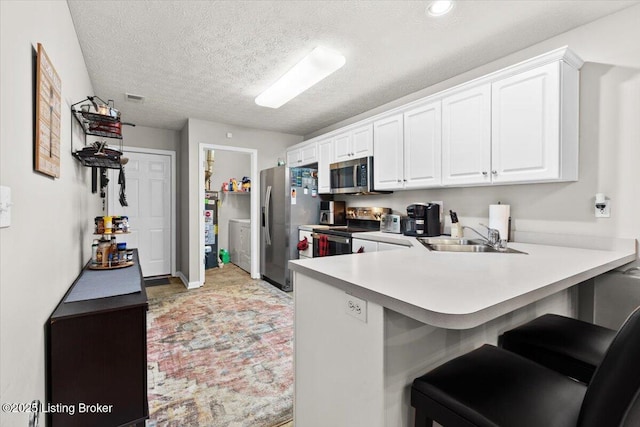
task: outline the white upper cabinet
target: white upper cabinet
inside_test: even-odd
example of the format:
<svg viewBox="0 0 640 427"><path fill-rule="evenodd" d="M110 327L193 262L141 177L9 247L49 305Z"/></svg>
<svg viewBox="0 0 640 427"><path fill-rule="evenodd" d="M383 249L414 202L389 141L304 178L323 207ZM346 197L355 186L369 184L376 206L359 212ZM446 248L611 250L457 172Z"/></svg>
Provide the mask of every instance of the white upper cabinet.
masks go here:
<svg viewBox="0 0 640 427"><path fill-rule="evenodd" d="M323 194L330 194L330 164L334 162L333 140L329 138L330 139L321 140L317 142L318 152L318 193Z"/></svg>
<svg viewBox="0 0 640 427"><path fill-rule="evenodd" d="M542 182L578 180L578 69L565 62L557 60L516 73L512 72L487 84L457 93L443 99L443 134L442 157L443 184L451 186Z"/></svg>
<svg viewBox="0 0 640 427"><path fill-rule="evenodd" d="M395 190L429 188L445 186L462 186L567 181L578 180L579 116L579 70L584 62L567 48L563 47L397 108L325 136L332 139L333 150L330 162L337 162L374 155L374 187L378 190Z"/></svg>
<svg viewBox="0 0 640 427"><path fill-rule="evenodd" d="M483 84L483 85L464 90L444 98L442 102L442 184L447 185L464 185L490 183L491 153L491 84Z"/></svg>
<svg viewBox="0 0 640 427"><path fill-rule="evenodd" d="M402 188L404 176L403 169L404 165L403 148L403 114L398 114L374 122L373 126L374 144L374 188L377 190L393 190Z"/></svg>
<svg viewBox="0 0 640 427"><path fill-rule="evenodd" d="M351 132L346 132L338 135L332 138L334 150L334 158L335 162L340 162L348 160L352 158Z"/></svg>
<svg viewBox="0 0 640 427"><path fill-rule="evenodd" d="M366 124L368 125L355 128L352 132L352 158L359 158L371 156L373 153L373 124Z"/></svg>
<svg viewBox="0 0 640 427"><path fill-rule="evenodd" d="M404 174L403 183L405 189L436 187L441 186L441 103L439 100L408 111L404 113Z"/></svg>
<svg viewBox="0 0 640 427"><path fill-rule="evenodd" d="M560 126L561 114L560 109L562 100L560 96L560 62L556 62L495 82L492 86L492 129L491 164L492 182L497 183L554 180L560 178Z"/></svg>
<svg viewBox="0 0 640 427"><path fill-rule="evenodd" d="M312 142L307 144L291 150L287 151L287 165L290 167L296 167L303 166L318 162L317 151L317 141Z"/></svg>
<svg viewBox="0 0 640 427"><path fill-rule="evenodd" d="M333 137L334 145L334 156L335 162L340 162L348 160L371 156L373 151L373 139L372 124L370 123L363 126L358 127L337 135Z"/></svg>
<svg viewBox="0 0 640 427"><path fill-rule="evenodd" d="M441 102L437 100L414 108L403 113L374 122L374 189L379 190L395 190L437 187L441 185Z"/></svg>

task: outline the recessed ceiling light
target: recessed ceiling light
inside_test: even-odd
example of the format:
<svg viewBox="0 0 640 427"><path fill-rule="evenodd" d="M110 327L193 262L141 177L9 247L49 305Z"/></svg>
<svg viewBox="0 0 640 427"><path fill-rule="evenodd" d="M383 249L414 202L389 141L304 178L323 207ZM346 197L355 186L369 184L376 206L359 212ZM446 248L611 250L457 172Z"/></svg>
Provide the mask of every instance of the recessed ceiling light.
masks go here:
<svg viewBox="0 0 640 427"><path fill-rule="evenodd" d="M453 6L453 1L449 0L439 0L437 1L432 1L427 8L427 13L432 16L441 16L446 14L452 10Z"/></svg>
<svg viewBox="0 0 640 427"><path fill-rule="evenodd" d="M255 99L255 103L261 106L272 108L278 108L309 88L328 76L343 66L346 61L344 56L332 50L321 47L316 48Z"/></svg>

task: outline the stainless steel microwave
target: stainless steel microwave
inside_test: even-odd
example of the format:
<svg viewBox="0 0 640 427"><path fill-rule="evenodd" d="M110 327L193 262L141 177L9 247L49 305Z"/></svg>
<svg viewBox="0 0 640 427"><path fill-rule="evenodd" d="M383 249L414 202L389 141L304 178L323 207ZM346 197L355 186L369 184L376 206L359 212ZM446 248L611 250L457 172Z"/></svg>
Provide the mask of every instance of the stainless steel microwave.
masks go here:
<svg viewBox="0 0 640 427"><path fill-rule="evenodd" d="M368 194L377 193L374 188L373 157L372 156L330 164L330 188L332 194Z"/></svg>

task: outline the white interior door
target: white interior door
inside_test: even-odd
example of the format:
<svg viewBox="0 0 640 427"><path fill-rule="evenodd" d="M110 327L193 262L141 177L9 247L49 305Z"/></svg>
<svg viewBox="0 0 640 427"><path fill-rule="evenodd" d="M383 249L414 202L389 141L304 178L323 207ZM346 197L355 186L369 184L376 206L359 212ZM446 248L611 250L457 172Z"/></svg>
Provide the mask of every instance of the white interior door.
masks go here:
<svg viewBox="0 0 640 427"><path fill-rule="evenodd" d="M118 235L118 242L127 242L127 247L138 249L142 272L145 277L171 274L171 161L170 155L128 152L124 155L130 159L125 166L126 190L127 207L120 206L119 197L118 170L110 170L110 180L108 188L109 200L109 215L125 215L129 217L130 234Z"/></svg>

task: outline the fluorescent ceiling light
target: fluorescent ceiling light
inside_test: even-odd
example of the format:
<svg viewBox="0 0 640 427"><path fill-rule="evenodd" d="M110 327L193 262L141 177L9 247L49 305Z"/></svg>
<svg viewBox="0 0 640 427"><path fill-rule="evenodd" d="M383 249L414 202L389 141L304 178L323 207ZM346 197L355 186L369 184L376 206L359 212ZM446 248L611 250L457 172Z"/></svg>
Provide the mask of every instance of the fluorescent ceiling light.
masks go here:
<svg viewBox="0 0 640 427"><path fill-rule="evenodd" d="M261 106L272 108L278 108L309 88L328 76L340 68L345 64L345 57L337 52L321 47L316 47L311 53L304 58L286 73L277 81L255 99L255 103Z"/></svg>
<svg viewBox="0 0 640 427"><path fill-rule="evenodd" d="M447 0L439 0L431 3L427 8L427 13L432 16L441 16L446 14L452 10L453 6L453 1Z"/></svg>

